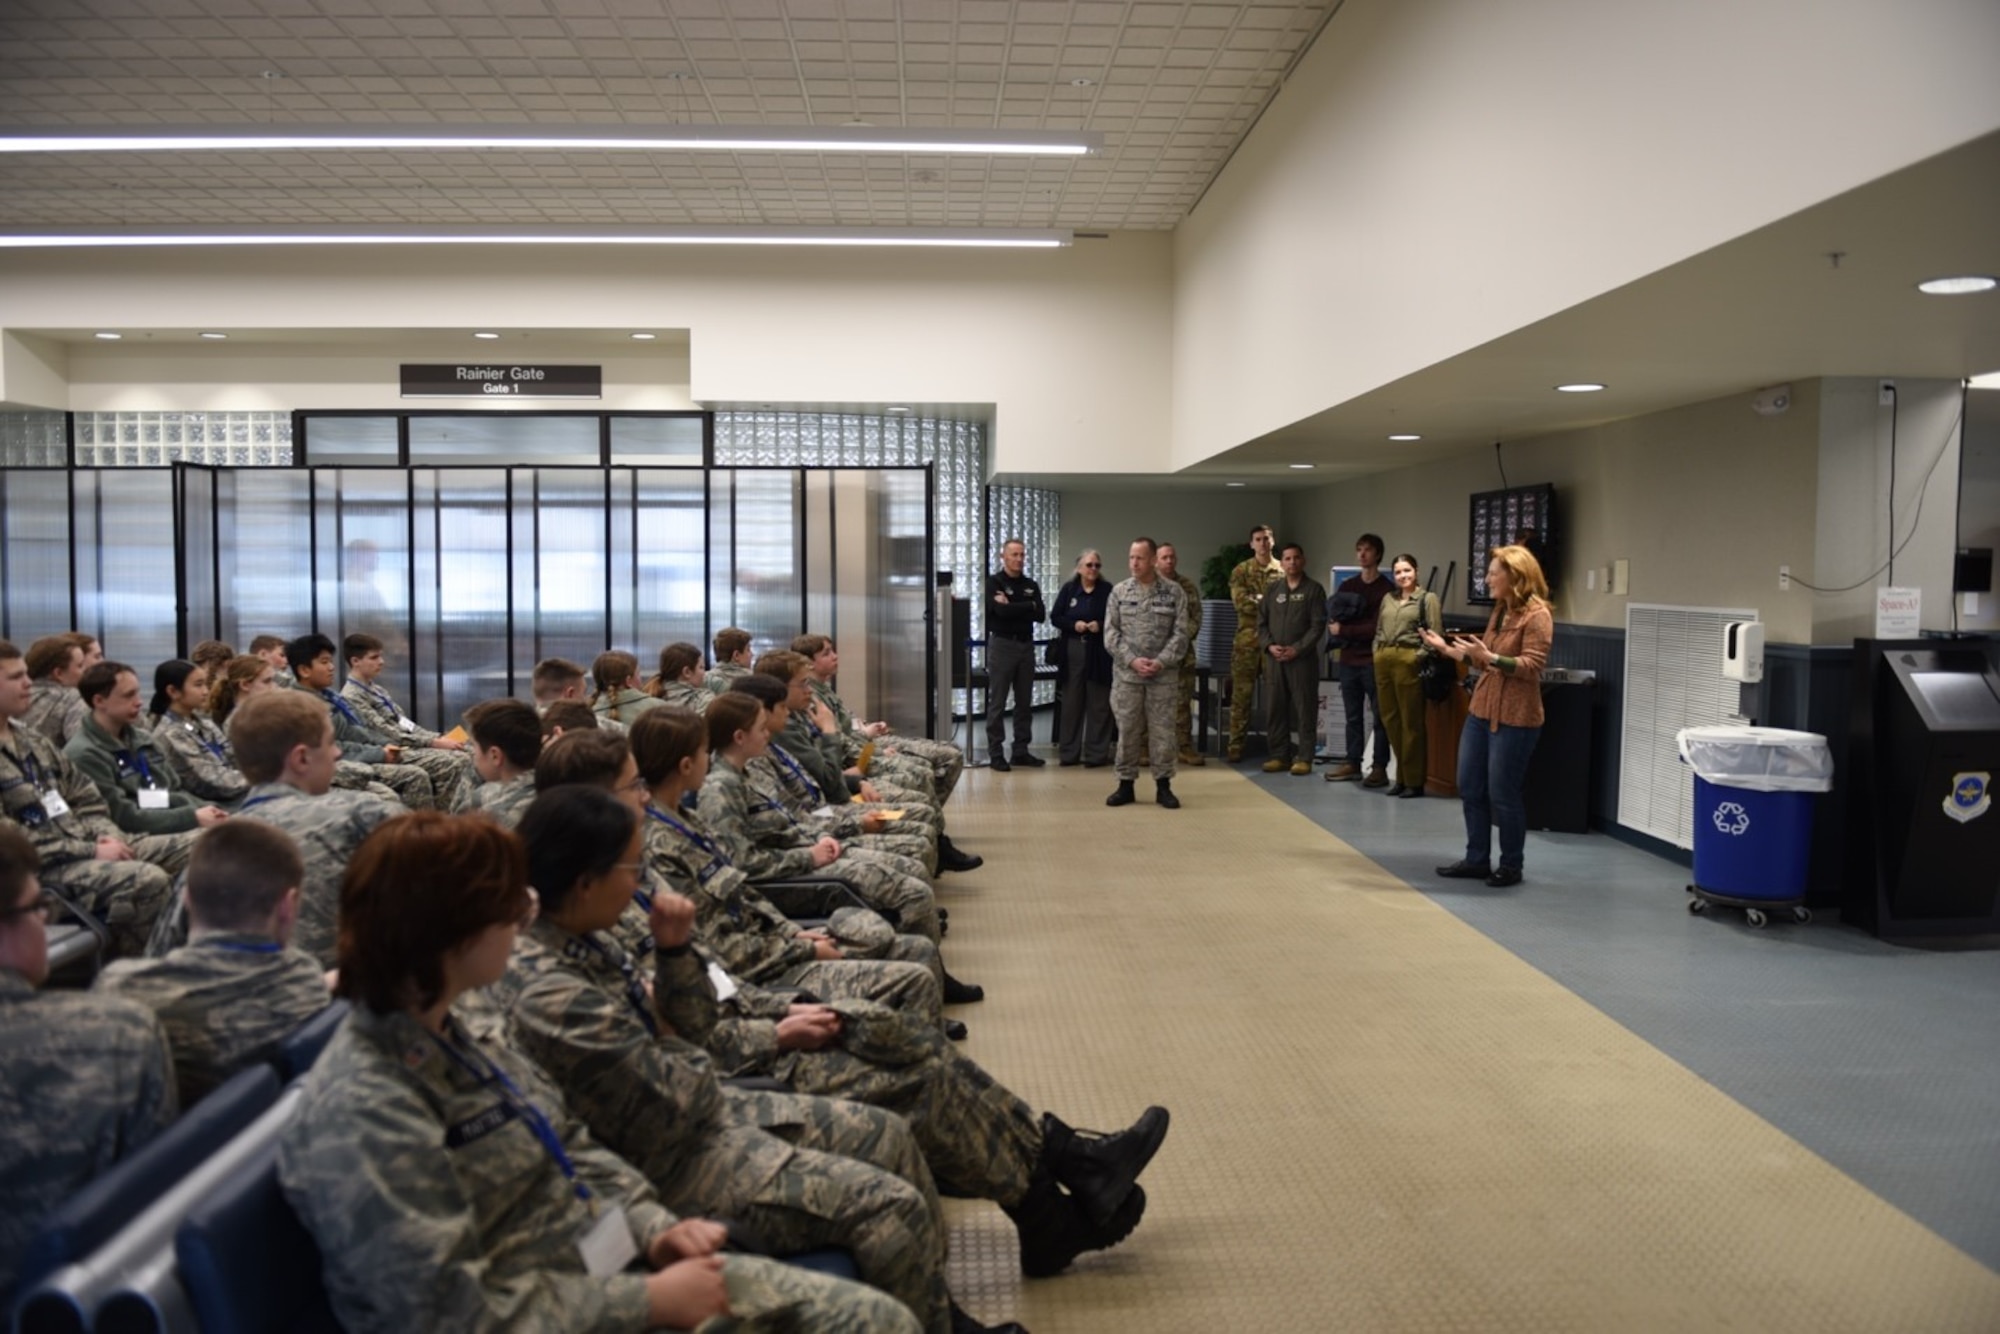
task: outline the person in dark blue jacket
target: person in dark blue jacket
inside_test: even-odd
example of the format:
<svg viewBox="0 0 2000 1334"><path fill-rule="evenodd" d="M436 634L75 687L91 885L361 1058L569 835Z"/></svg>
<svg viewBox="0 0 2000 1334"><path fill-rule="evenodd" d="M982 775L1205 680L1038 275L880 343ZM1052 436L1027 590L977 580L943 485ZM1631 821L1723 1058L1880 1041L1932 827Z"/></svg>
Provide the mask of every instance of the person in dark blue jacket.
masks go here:
<svg viewBox="0 0 2000 1334"><path fill-rule="evenodd" d="M1078 559L1076 577L1065 583L1057 595L1048 621L1060 631L1064 683L1059 744L1061 764L1101 767L1110 763L1112 661L1104 645L1103 630L1111 584L1100 577L1102 562L1099 552L1087 549Z"/></svg>

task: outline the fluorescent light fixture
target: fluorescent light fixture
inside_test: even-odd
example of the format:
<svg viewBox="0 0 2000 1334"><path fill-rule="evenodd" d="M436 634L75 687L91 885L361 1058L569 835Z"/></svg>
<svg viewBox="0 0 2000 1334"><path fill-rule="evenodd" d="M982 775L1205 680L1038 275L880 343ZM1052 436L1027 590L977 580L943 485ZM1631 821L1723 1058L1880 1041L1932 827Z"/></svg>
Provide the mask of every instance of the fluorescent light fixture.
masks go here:
<svg viewBox="0 0 2000 1334"><path fill-rule="evenodd" d="M122 334L116 332L102 331L94 334L95 339L106 341L116 341L122 339Z"/></svg>
<svg viewBox="0 0 2000 1334"><path fill-rule="evenodd" d="M913 410L907 406L896 405L886 407L885 411L890 414L908 414Z"/></svg>
<svg viewBox="0 0 2000 1334"><path fill-rule="evenodd" d="M207 246L384 245L470 245L789 246L1050 249L1070 246L1073 237L1068 229L1016 229L759 226L572 229L537 227L504 228L387 226L310 228L297 230L242 228L132 230L92 228L52 232L0 231L0 249Z"/></svg>
<svg viewBox="0 0 2000 1334"><path fill-rule="evenodd" d="M200 125L41 127L0 132L0 153L30 153L351 150L413 150L510 149L526 151L622 151L831 152L1082 157L1101 153L1104 139L1096 132L940 129L865 126L617 125L261 125Z"/></svg>
<svg viewBox="0 0 2000 1334"><path fill-rule="evenodd" d="M1287 466L1294 470L1310 470L1316 466L1311 463L1292 463Z"/></svg>
<svg viewBox="0 0 2000 1334"><path fill-rule="evenodd" d="M1606 388L1605 384L1590 382L1578 382L1558 385L1554 387L1558 392L1571 393L1589 393L1602 391Z"/></svg>
<svg viewBox="0 0 2000 1334"><path fill-rule="evenodd" d="M1994 276L1980 275L1961 275L1936 278L1917 284L1919 292L1932 295L1957 295L1981 293L1993 290L2000 282Z"/></svg>
<svg viewBox="0 0 2000 1334"><path fill-rule="evenodd" d="M198 334L199 338L206 340L226 340L228 336L226 333L205 331Z"/></svg>
<svg viewBox="0 0 2000 1334"><path fill-rule="evenodd" d="M656 333L646 332L635 332L629 335L630 339L637 341L654 341L657 337Z"/></svg>
<svg viewBox="0 0 2000 1334"><path fill-rule="evenodd" d="M1240 488L1245 487L1247 483L1239 481L1225 482L1225 486L1231 488Z"/></svg>
<svg viewBox="0 0 2000 1334"><path fill-rule="evenodd" d="M1987 390L2000 390L2000 371L1994 371L1971 377L1968 382L1969 388Z"/></svg>
<svg viewBox="0 0 2000 1334"><path fill-rule="evenodd" d="M1391 442L1412 442L1421 440L1422 436L1418 434L1408 433L1400 433L1398 434L1392 434L1387 437Z"/></svg>

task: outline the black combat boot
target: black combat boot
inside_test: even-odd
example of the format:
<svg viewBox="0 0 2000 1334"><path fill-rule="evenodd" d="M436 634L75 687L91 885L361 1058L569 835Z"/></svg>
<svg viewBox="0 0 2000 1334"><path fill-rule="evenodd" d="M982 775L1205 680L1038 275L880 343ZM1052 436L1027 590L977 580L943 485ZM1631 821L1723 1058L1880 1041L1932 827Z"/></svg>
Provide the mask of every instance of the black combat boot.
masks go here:
<svg viewBox="0 0 2000 1334"><path fill-rule="evenodd" d="M1145 1210L1144 1190L1135 1186L1113 1218L1102 1227L1091 1222L1074 1199L1063 1191L1045 1169L1038 1168L1033 1184L1020 1202L1002 1208L1017 1227L1022 1273L1029 1277L1049 1277L1061 1272L1082 1252L1115 1246L1135 1229Z"/></svg>
<svg viewBox="0 0 2000 1334"><path fill-rule="evenodd" d="M1129 780L1121 780L1116 791L1106 799L1106 805L1114 807L1132 804L1136 799L1134 782Z"/></svg>
<svg viewBox="0 0 2000 1334"><path fill-rule="evenodd" d="M1029 1334L1024 1327L1016 1321L994 1326L985 1325L960 1307L954 1298L951 1303L950 1309L952 1334Z"/></svg>
<svg viewBox="0 0 2000 1334"><path fill-rule="evenodd" d="M1128 1130L1111 1134L1074 1130L1051 1113L1043 1113L1043 1166L1072 1193L1091 1221L1102 1225L1112 1219L1129 1194L1137 1189L1135 1181L1161 1146L1171 1118L1165 1107L1149 1107Z"/></svg>
<svg viewBox="0 0 2000 1334"><path fill-rule="evenodd" d="M1156 783L1156 801L1159 806L1169 809L1179 809L1181 804L1177 796L1173 793L1169 779L1159 779Z"/></svg>
<svg viewBox="0 0 2000 1334"><path fill-rule="evenodd" d="M956 978L946 970L943 976L942 1001L946 1004L965 1004L983 1001L986 996L981 986L964 982Z"/></svg>
<svg viewBox="0 0 2000 1334"><path fill-rule="evenodd" d="M965 872L976 869L983 864L983 858L976 855L963 852L956 847L948 836L941 833L938 839L938 863L940 871Z"/></svg>

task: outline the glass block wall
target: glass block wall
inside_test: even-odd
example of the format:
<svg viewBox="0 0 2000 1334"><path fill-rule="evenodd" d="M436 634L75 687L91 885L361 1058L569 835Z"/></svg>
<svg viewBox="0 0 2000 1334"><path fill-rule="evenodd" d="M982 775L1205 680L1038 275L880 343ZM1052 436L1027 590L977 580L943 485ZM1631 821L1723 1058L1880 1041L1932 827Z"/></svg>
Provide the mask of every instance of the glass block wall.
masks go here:
<svg viewBox="0 0 2000 1334"><path fill-rule="evenodd" d="M1070 572L1060 547L1060 492L1035 488L997 485L987 487L988 513L988 569L998 569L1000 548L1008 540L1018 538L1026 545L1026 573L1041 585L1045 601L1051 602ZM1037 681L1033 697L1036 704L1051 703L1054 698L1054 682ZM1046 625L1038 633L1038 638L1054 634Z"/></svg>
<svg viewBox="0 0 2000 1334"><path fill-rule="evenodd" d="M0 412L0 467L62 467L66 465L67 444L64 413L58 412Z"/></svg>
<svg viewBox="0 0 2000 1334"><path fill-rule="evenodd" d="M164 466L176 462L239 467L288 465L292 462L292 418L288 412L80 412L75 414L78 467Z"/></svg>

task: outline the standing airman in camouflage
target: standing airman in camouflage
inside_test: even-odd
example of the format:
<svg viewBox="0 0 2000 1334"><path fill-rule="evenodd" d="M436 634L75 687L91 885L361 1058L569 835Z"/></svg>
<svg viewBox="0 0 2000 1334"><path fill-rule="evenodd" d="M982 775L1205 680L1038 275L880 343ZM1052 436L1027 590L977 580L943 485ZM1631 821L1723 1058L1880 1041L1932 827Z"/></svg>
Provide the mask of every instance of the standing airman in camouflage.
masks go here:
<svg viewBox="0 0 2000 1334"><path fill-rule="evenodd" d="M1196 652L1203 614L1200 588L1194 581L1179 572L1177 549L1170 543L1161 543L1158 548L1157 564L1160 575L1178 584L1186 596L1187 618L1188 656L1179 673L1179 692L1175 715L1175 731L1178 764L1187 767L1205 767L1205 759L1194 745L1192 712L1197 680Z"/></svg>
<svg viewBox="0 0 2000 1334"><path fill-rule="evenodd" d="M199 838L189 864L185 892L191 940L162 958L113 962L98 978L95 989L141 1003L159 1017L171 1046L181 1107L189 1108L239 1070L270 1059L288 1034L330 1004L324 968L311 955L287 946L297 917L304 868L297 844L283 830L253 821L233 821Z"/></svg>
<svg viewBox="0 0 2000 1334"><path fill-rule="evenodd" d="M396 806L370 794L331 790L332 773L341 751L325 706L310 693L295 690L262 693L246 701L230 715L230 738L246 775L255 783L236 816L275 825L294 837L304 856L306 869L294 944L328 968L334 965L340 883L352 854L377 826L401 813Z"/></svg>
<svg viewBox="0 0 2000 1334"><path fill-rule="evenodd" d="M1111 589L1106 609L1105 646L1113 661L1112 711L1120 732L1115 764L1120 786L1106 801L1115 807L1133 802L1138 766L1138 738L1142 727L1148 736L1159 805L1174 810L1181 804L1170 787L1177 757L1173 734L1178 677L1190 647L1186 629L1186 597L1178 585L1157 576L1155 542L1143 536L1130 545L1127 561L1132 575Z"/></svg>
<svg viewBox="0 0 2000 1334"><path fill-rule="evenodd" d="M127 839L114 823L96 785L72 765L49 738L25 728L20 721L32 703L32 681L19 648L0 639L0 808L25 831L39 858L42 879L110 929L113 952L134 957L143 952L157 920L163 915L170 897L171 877L157 862L184 864L187 841L184 836L146 836Z"/></svg>
<svg viewBox="0 0 2000 1334"><path fill-rule="evenodd" d="M173 1120L177 1110L172 1063L159 1022L144 1007L113 997L36 990L48 979L47 906L37 875L39 859L28 835L10 825L0 825L0 1127L0 1310L10 1309L22 1254L49 1212L105 1171L143 1146ZM21 699L28 697L25 667L16 651L12 663L22 667Z"/></svg>
<svg viewBox="0 0 2000 1334"><path fill-rule="evenodd" d="M1257 620L1260 606L1270 583L1282 574L1282 566L1272 557L1273 532L1268 526L1260 525L1251 530L1250 539L1253 555L1233 568L1229 579L1230 595L1238 620L1232 647L1230 721L1226 757L1231 763L1241 759L1257 686L1263 672L1264 656L1257 643Z"/></svg>

